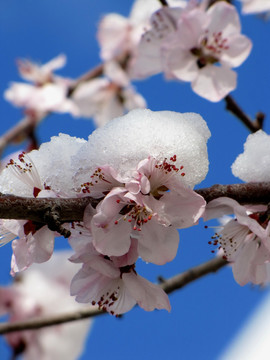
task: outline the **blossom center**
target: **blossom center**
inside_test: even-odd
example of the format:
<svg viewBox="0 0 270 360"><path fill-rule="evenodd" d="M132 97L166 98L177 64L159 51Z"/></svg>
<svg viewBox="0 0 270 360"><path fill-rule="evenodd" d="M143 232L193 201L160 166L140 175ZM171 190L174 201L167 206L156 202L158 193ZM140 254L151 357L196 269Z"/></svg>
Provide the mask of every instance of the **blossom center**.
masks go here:
<svg viewBox="0 0 270 360"><path fill-rule="evenodd" d="M108 312L113 315L116 313L112 310L109 309L119 300L121 296L122 286L121 287L122 279L122 275L125 273L129 273L133 272L137 275L136 271L135 270L135 264L131 264L133 265L127 265L119 268L120 274L120 279L116 279L110 283L110 285L100 296L98 300L99 301L92 301L92 305L98 305L99 309ZM110 257L104 256L105 259L111 261Z"/></svg>
<svg viewBox="0 0 270 360"><path fill-rule="evenodd" d="M232 219L225 225L223 227L220 233L216 233L212 238L213 240L213 245L218 245L218 242L222 248L224 252L223 258L227 260L231 260L231 259L237 251L238 249L243 243L248 235L252 234L250 230L247 226L239 224L238 219ZM259 240L255 234L252 240ZM210 245L212 242L209 242Z"/></svg>
<svg viewBox="0 0 270 360"><path fill-rule="evenodd" d="M133 230L141 231L141 229L142 225L146 223L152 219L153 213L150 209L135 203L133 205L132 201L130 204L126 204L120 211L119 214L124 215L114 222L116 226L121 220L128 221L128 222L133 224ZM120 200L116 200L117 203L120 203Z"/></svg>
<svg viewBox="0 0 270 360"><path fill-rule="evenodd" d="M218 62L221 54L225 51L229 49L228 43L228 39L223 37L221 31L216 33L208 34L208 30L206 30L202 38L199 42L199 46L191 49L190 51L194 56L198 57L197 64L198 67L201 68L205 67L208 64L212 65Z"/></svg>
<svg viewBox="0 0 270 360"><path fill-rule="evenodd" d="M269 215L268 211L264 212L258 212L250 214L249 217L255 220L256 220L265 230L268 224L270 219L270 215Z"/></svg>
<svg viewBox="0 0 270 360"><path fill-rule="evenodd" d="M111 183L111 182L105 178L105 175L101 168L97 168L91 176L90 175L91 181L83 183L80 187L81 187L80 191L83 193L89 193L91 192L90 188L98 185L102 185L102 183L112 184Z"/></svg>
<svg viewBox="0 0 270 360"><path fill-rule="evenodd" d="M177 174L181 171L183 171L179 174L183 177L185 176L185 172L183 172L184 166L182 165L178 167L175 164L178 156L174 155L168 160L166 157L161 163L156 162L153 169L152 173L148 177L151 184L151 188L150 192L153 197L158 200L162 197L163 193L169 190L168 183L169 179Z"/></svg>
<svg viewBox="0 0 270 360"><path fill-rule="evenodd" d="M45 184L45 183L42 185L38 172L35 166L32 162L30 156L23 152L18 155L18 161L11 159L10 160L6 167L11 169L19 180L23 182L27 185L33 188L33 197L37 197L41 189L50 190L50 187Z"/></svg>

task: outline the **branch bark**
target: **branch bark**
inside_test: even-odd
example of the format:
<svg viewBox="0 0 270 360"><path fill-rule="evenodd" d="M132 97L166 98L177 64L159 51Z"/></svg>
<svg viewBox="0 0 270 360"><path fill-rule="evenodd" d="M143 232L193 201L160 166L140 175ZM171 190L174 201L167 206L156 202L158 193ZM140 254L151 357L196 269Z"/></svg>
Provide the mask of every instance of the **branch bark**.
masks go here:
<svg viewBox="0 0 270 360"><path fill-rule="evenodd" d="M261 182L255 183L234 184L228 185L219 185L217 184L210 187L197 190L195 191L199 194L205 199L207 203L217 198L222 197L227 197L231 198L235 200L239 203L243 205L252 204L263 204L267 205L270 201L270 182Z"/></svg>
<svg viewBox="0 0 270 360"><path fill-rule="evenodd" d="M80 310L75 311L77 312L68 313L46 317L34 318L30 320L23 321L11 323L7 322L0 325L0 335L1 335L16 331L30 330L34 330L46 327L57 325L68 322L81 320L95 316L101 315L105 313L97 309L92 307Z"/></svg>
<svg viewBox="0 0 270 360"><path fill-rule="evenodd" d="M80 310L72 313L61 314L57 316L53 316L45 318L37 318L20 322L9 323L5 323L0 326L0 334L5 334L16 331L30 330L39 329L45 327L51 326L92 317L101 315L106 313L92 308ZM204 263L194 267L180 274L166 280L160 285L167 294L171 293L182 288L188 284L210 273L214 273L216 272L227 264L227 261L222 258L218 257L210 260Z"/></svg>
<svg viewBox="0 0 270 360"><path fill-rule="evenodd" d="M58 209L60 223L76 221L82 221L85 207L90 203L94 208L101 199L94 199L90 197L76 198L25 198L12 195L0 194L0 219L30 220L44 224L47 224L45 217L46 212L54 207ZM226 196L234 199L241 204L263 204L267 205L270 201L270 183L266 182L260 183L253 183L222 185L214 185L208 188L196 190L207 202L217 198Z"/></svg>
<svg viewBox="0 0 270 360"><path fill-rule="evenodd" d="M82 221L85 207L90 203L94 208L99 201L90 197L78 198L25 198L17 196L0 194L0 218L5 219L28 220L46 224L45 215L47 211L55 207L58 208L59 219L62 223L76 221Z"/></svg>

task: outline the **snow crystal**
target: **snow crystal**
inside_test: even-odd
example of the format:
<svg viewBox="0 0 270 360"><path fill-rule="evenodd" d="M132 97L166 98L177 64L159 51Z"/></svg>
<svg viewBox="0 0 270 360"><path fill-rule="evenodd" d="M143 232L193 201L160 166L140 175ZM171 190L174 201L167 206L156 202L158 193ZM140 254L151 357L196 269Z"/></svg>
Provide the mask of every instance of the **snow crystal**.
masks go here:
<svg viewBox="0 0 270 360"><path fill-rule="evenodd" d="M34 161L38 163L38 170L41 177L47 185L51 186L52 190L63 196L72 195L72 185L71 181L73 174L71 167L71 159L73 155L77 153L82 146L86 143L86 140L80 138L72 137L66 134L59 134L59 136L52 137L50 142L42 144L39 150L31 153L31 157Z"/></svg>
<svg viewBox="0 0 270 360"><path fill-rule="evenodd" d="M67 196L72 194L72 185L71 180L73 175L70 164L71 156L78 152L79 148L87 141L82 139L63 134L58 136L52 137L50 142L45 143L40 146L39 150L33 150L25 156L25 161L32 164L32 170L26 172L26 175L22 175L14 170L14 166L10 165L1 172L0 179L0 192L29 197L33 197L33 189L32 182L27 177L35 176L38 180L34 186L38 187L38 183L49 186L61 196ZM12 159L21 166L25 166L18 159L18 155Z"/></svg>
<svg viewBox="0 0 270 360"><path fill-rule="evenodd" d="M210 136L210 132L205 122L200 115L193 113L186 113L182 114L174 112L168 111L153 112L149 110L137 109L130 111L127 115L116 118L108 123L105 127L98 129L91 134L87 143L83 145L78 153L73 160L73 167L75 173L79 163L79 169L77 169L76 181L77 185L84 183L98 166L109 165L113 167L122 175L130 172L134 170L139 162L150 155L160 160L169 159L173 154L177 156L176 166L184 166L183 171L186 175L180 179L188 185L192 187L204 179L208 171L208 156L206 143Z"/></svg>
<svg viewBox="0 0 270 360"><path fill-rule="evenodd" d="M264 131L260 130L255 133L248 136L245 144L244 145L244 152L238 156L232 166L232 171L233 175L237 177L246 182L255 182L270 181L270 135L267 135Z"/></svg>

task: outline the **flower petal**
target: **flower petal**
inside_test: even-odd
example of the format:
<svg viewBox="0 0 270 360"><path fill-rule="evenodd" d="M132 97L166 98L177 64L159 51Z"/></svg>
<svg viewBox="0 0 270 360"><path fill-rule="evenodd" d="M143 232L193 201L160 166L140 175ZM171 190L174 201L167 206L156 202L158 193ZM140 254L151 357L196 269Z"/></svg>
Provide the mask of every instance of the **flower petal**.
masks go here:
<svg viewBox="0 0 270 360"><path fill-rule="evenodd" d="M138 305L147 311L152 311L155 309L165 309L170 312L171 308L170 303L167 294L158 286L150 282L142 277L131 272L132 273L123 274L122 277L125 284L131 295L135 298Z"/></svg>
<svg viewBox="0 0 270 360"><path fill-rule="evenodd" d="M230 92L235 89L236 85L236 73L230 69L223 66L221 67L210 65L201 69L197 78L191 84L192 88L196 93L204 98L213 102L217 102L224 98Z"/></svg>

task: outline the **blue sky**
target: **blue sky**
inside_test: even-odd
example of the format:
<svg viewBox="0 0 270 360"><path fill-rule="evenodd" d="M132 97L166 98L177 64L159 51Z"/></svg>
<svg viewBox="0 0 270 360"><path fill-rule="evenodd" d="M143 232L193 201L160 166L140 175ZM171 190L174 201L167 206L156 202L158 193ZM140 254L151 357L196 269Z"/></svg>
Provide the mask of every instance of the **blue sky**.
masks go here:
<svg viewBox="0 0 270 360"><path fill-rule="evenodd" d="M124 358L145 360L151 358L166 359L205 360L216 359L241 327L245 320L266 295L267 291L250 285L241 287L235 283L230 268L225 268L218 273L197 281L170 296L172 310L170 314L165 311L158 311L147 313L137 307L120 319L104 316L97 319L87 341L86 348L80 360L99 358L124 359ZM20 81L14 60L20 57L45 62L61 53L66 53L68 60L67 66L58 73L64 76L76 77L99 63L99 49L96 39L96 31L99 19L106 13L115 12L127 15L133 1L121 0L106 0L95 2L88 0L22 0L0 0L0 47L1 51L0 84L0 91L2 95L10 81ZM209 144L210 169L206 179L197 187L204 187L219 183L224 184L240 182L231 173L230 167L238 154L242 152L245 139L249 133L240 122L224 110L224 102L213 104L201 98L192 92L189 84L164 81L162 74L147 80L134 83L137 89L146 98L150 110L171 110L181 112L196 112L202 115L207 122L212 134ZM250 57L238 70L238 87L232 94L251 117L260 110L268 114L270 77L269 64L270 53L269 38L270 23L254 16L246 16L242 18L243 33L251 38L254 44ZM180 246L178 254L174 261L162 267L142 263L138 265L139 272L152 281L156 281L157 276L169 277L211 258L211 249L207 243L212 235L212 230L206 230L201 222L198 226L180 232ZM91 120L74 119L68 115L52 115L41 124L38 130L39 142L44 142L61 132L75 136L87 138L94 128ZM22 118L22 112L9 104L0 96L0 135ZM10 281L9 268L11 250L9 245L0 248L0 284L6 284ZM1 338L0 347L1 360L9 359L9 352ZM56 242L58 248L64 247L62 239ZM265 128L269 134L270 126L267 118Z"/></svg>

